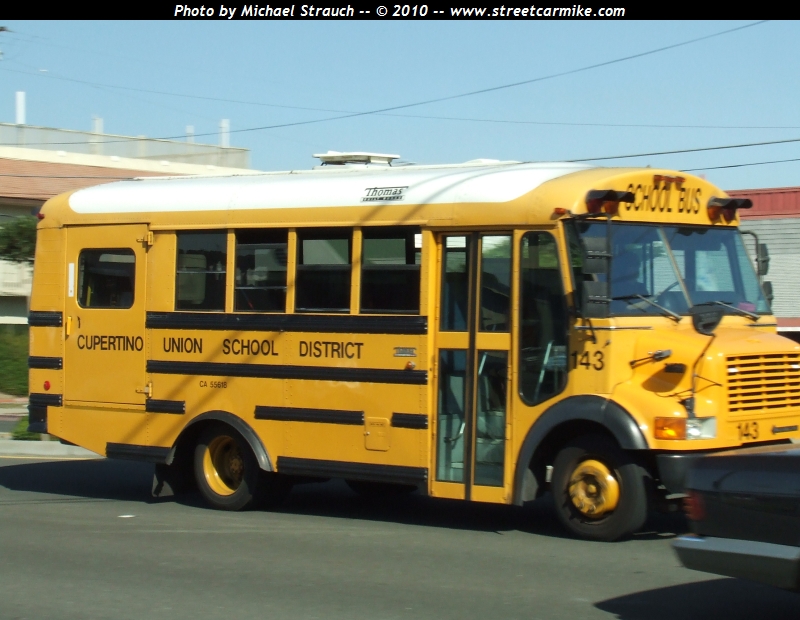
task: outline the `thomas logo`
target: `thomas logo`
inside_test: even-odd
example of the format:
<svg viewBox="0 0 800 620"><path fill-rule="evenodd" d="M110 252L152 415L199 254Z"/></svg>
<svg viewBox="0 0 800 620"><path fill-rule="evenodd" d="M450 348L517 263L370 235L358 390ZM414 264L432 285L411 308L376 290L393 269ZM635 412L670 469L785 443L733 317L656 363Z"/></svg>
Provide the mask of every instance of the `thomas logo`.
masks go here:
<svg viewBox="0 0 800 620"><path fill-rule="evenodd" d="M401 187L381 187L367 188L364 197L362 197L362 202L373 202L396 201L403 200L408 186Z"/></svg>

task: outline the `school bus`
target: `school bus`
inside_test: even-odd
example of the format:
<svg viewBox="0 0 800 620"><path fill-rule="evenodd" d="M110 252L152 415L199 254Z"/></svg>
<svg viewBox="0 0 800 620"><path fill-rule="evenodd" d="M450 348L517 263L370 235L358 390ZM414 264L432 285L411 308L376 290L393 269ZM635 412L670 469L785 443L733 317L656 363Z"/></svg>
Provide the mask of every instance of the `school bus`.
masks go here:
<svg viewBox="0 0 800 620"><path fill-rule="evenodd" d="M365 496L414 489L437 498L521 505L551 490L559 518L572 534L592 539L615 540L642 527L649 507L681 496L686 465L701 453L800 438L800 346L779 336L759 279L766 259L760 255L756 270L738 231L738 210L751 206L696 176L651 168L601 168L565 163L539 164L482 160L457 165L391 166L394 156L333 153L313 170L208 178L160 178L119 181L54 197L41 208L30 315L30 427L110 457L155 462L154 495L169 495L195 486L213 508L233 510L280 503L295 482L341 477Z"/></svg>

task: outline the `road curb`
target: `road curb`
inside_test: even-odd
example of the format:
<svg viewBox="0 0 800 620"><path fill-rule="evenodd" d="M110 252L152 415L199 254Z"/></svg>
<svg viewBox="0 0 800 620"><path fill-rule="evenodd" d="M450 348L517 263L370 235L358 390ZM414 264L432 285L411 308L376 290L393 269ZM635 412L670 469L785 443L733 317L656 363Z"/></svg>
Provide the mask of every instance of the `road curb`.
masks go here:
<svg viewBox="0 0 800 620"><path fill-rule="evenodd" d="M56 441L36 441L6 440L0 439L0 455L7 456L27 456L103 458L103 457L93 452L77 446L66 445Z"/></svg>

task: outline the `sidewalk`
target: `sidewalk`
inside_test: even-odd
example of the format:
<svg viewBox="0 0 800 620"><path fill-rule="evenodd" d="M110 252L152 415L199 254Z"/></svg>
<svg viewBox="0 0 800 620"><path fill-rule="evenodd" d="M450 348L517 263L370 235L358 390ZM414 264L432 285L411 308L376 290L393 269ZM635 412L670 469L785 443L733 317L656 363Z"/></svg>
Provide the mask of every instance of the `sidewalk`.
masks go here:
<svg viewBox="0 0 800 620"><path fill-rule="evenodd" d="M21 408L26 408L28 403L28 396L21 397L0 393L0 407L5 406L15 406Z"/></svg>
<svg viewBox="0 0 800 620"><path fill-rule="evenodd" d="M62 444L58 441L25 441L5 439L0 439L0 456L36 456L45 458L60 457L73 458L77 457L84 458L105 458L97 454L77 446L66 445Z"/></svg>

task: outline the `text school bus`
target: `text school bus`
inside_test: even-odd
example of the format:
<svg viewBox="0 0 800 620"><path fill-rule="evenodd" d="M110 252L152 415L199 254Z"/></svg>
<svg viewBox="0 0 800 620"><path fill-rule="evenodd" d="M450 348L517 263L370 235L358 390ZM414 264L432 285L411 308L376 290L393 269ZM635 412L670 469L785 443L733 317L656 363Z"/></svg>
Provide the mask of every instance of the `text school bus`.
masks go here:
<svg viewBox="0 0 800 620"><path fill-rule="evenodd" d="M392 156L326 155L320 169L222 178L171 178L121 181L55 197L41 209L31 307L30 430L43 431L110 457L156 462L155 493L166 493L191 480L214 508L238 509L283 498L294 481L339 477L364 494L394 488L418 488L429 496L519 505L551 490L563 524L576 535L610 541L642 526L649 503L680 493L687 462L702 452L800 437L800 347L776 335L776 326L737 227L737 209L750 206L699 178L662 170L483 161L449 166L390 166Z"/></svg>

